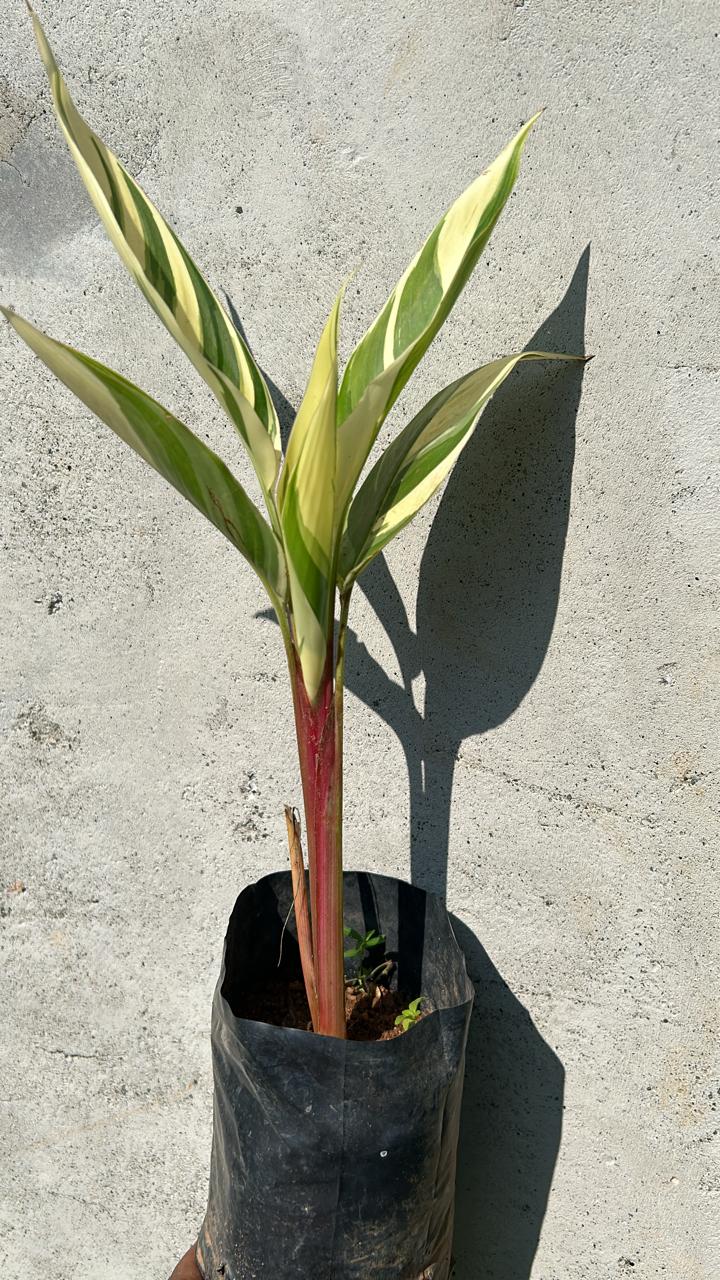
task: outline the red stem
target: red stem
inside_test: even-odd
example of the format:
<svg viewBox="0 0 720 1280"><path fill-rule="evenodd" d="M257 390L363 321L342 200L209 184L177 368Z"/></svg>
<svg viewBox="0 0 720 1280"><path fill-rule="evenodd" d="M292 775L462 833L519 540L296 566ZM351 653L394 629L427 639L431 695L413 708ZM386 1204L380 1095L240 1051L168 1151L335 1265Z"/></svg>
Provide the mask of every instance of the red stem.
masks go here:
<svg viewBox="0 0 720 1280"><path fill-rule="evenodd" d="M336 729L335 688L333 678L333 649L329 644L326 666L320 689L314 703L308 697L296 653L291 654L291 676L306 824L314 966L317 991L319 1033L344 1038L346 1033L344 991L341 817L341 780L342 762L341 745Z"/></svg>

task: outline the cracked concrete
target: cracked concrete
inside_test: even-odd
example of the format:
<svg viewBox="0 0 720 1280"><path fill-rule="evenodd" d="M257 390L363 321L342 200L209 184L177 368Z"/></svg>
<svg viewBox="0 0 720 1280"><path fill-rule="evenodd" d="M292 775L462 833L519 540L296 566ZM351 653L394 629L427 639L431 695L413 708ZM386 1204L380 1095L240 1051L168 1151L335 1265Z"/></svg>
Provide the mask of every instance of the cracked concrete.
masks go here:
<svg viewBox="0 0 720 1280"><path fill-rule="evenodd" d="M441 211L538 105L549 107L530 143L518 188L471 285L397 408L398 425L438 388L483 359L527 345L594 351L584 377L567 369L522 368L493 404L444 495L393 546L356 593L348 651L347 864L407 876L448 896L477 986L458 1189L457 1280L715 1280L720 1271L718 1123L718 690L720 683L718 464L716 97L720 36L702 0L569 6L560 0L332 5L316 0L279 4L67 0L40 10L82 110L166 212L216 288L226 290L264 367L291 406L299 401L314 344L341 278L361 264L348 293L342 350L359 336ZM0 331L2 678L0 709L0 941L4 1035L0 1044L0 1267L4 1280L163 1280L193 1237L203 1211L210 1145L209 1011L227 915L246 881L285 863L283 802L299 800L283 655L260 588L228 545L84 411L4 328ZM50 332L131 375L210 441L255 494L246 459L203 385L148 310L99 227L52 116L23 5L8 6L0 62L0 296Z"/></svg>

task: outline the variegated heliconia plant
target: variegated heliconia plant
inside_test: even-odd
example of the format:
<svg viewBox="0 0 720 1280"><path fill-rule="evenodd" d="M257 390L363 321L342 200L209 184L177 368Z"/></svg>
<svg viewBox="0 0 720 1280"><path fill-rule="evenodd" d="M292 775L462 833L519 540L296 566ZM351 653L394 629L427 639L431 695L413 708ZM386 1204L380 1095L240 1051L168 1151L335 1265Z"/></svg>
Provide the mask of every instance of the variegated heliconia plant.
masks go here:
<svg viewBox="0 0 720 1280"><path fill-rule="evenodd" d="M206 381L241 438L258 477L267 514L263 515L222 460L176 417L134 384L90 357L45 335L10 309L2 309L15 330L65 385L229 538L259 575L277 615L289 662L305 809L309 902L297 820L286 810L301 957L314 1030L339 1037L345 1036L342 881L342 766L344 650L351 591L358 575L441 486L471 436L483 407L521 359L582 359L525 350L474 369L438 392L397 436L361 479L381 425L462 291L514 186L525 141L536 117L527 122L486 171L455 201L428 237L339 374L337 347L342 289L330 311L283 459L277 414L266 383L245 342L171 227L118 160L77 112L36 15L31 11L37 42L49 79L55 111L82 179L111 240L150 305Z"/></svg>

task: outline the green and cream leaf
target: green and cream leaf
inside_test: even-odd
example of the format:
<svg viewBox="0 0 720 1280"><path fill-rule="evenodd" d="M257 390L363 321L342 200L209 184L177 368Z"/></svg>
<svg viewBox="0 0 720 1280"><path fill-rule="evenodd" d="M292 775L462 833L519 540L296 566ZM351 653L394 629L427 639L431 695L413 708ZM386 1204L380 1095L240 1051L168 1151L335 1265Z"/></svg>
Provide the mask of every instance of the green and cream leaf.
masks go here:
<svg viewBox="0 0 720 1280"><path fill-rule="evenodd" d="M351 355L338 393L338 510L343 514L381 425L458 298L487 243L517 178L524 143L540 112L527 122L484 173L478 177L445 213L403 275L381 311Z"/></svg>
<svg viewBox="0 0 720 1280"><path fill-rule="evenodd" d="M144 460L211 521L248 560L265 585L274 604L283 599L287 591L282 549L273 531L222 460L164 407L122 376L86 355L49 337L16 313L3 307L1 311L22 339L62 382Z"/></svg>
<svg viewBox="0 0 720 1280"><path fill-rule="evenodd" d="M278 502L287 561L294 626L294 636L308 695L314 701L325 670L334 603L336 542L335 503L337 364L337 337L339 312L343 294L341 289L319 341L306 391L294 422L288 445L286 461L278 485Z"/></svg>
<svg viewBox="0 0 720 1280"><path fill-rule="evenodd" d="M49 80L55 112L85 186L115 248L151 306L216 395L248 449L273 518L275 514L271 494L278 471L281 453L279 427L276 412L264 379L247 346L199 270L163 216L77 111L37 16L30 9L35 35Z"/></svg>
<svg viewBox="0 0 720 1280"><path fill-rule="evenodd" d="M444 482L472 434L482 410L496 391L521 360L581 360L585 357L537 352L522 352L490 362L459 379L436 395L390 444L370 471L350 505L339 557L338 578L341 589L345 590L361 571L414 516Z"/></svg>

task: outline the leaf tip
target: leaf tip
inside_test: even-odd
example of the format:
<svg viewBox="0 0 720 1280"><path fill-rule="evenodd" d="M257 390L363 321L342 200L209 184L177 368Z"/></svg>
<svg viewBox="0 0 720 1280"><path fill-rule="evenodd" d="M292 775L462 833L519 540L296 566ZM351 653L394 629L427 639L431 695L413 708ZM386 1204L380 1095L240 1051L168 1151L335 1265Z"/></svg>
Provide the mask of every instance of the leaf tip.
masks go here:
<svg viewBox="0 0 720 1280"><path fill-rule="evenodd" d="M343 291L346 291L349 286L354 282L360 271L362 266L362 262L357 262L349 271L346 276L343 283Z"/></svg>
<svg viewBox="0 0 720 1280"><path fill-rule="evenodd" d="M516 156L521 152L528 137L533 127L539 120L546 108L542 107L523 124L502 154L504 156L508 153L512 154Z"/></svg>
<svg viewBox="0 0 720 1280"><path fill-rule="evenodd" d="M28 11L32 22L34 34L41 58L50 77L57 69L57 65L43 28L37 14L29 2L29 0L25 0Z"/></svg>

